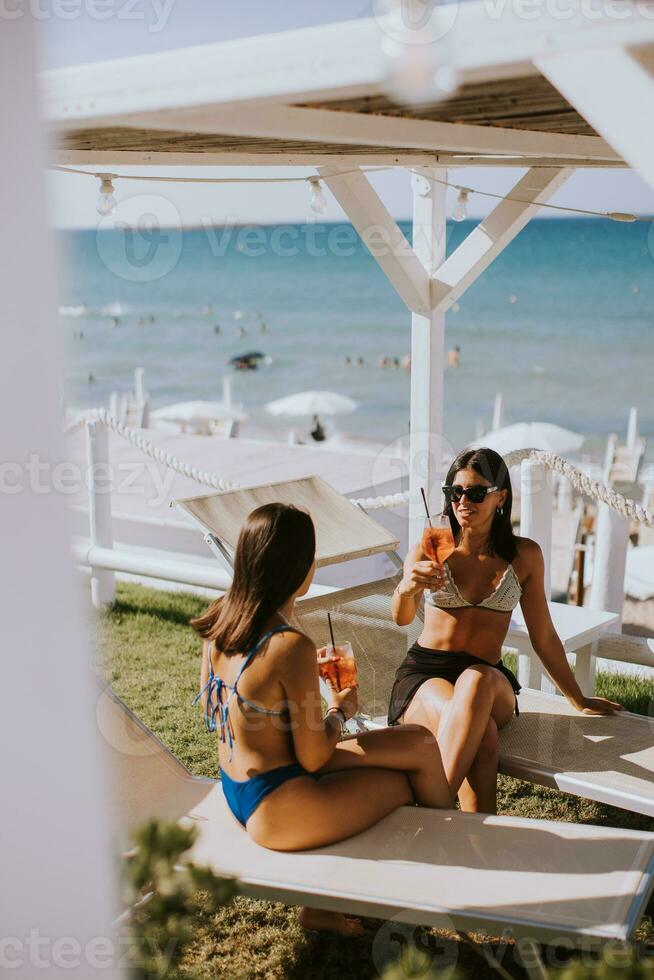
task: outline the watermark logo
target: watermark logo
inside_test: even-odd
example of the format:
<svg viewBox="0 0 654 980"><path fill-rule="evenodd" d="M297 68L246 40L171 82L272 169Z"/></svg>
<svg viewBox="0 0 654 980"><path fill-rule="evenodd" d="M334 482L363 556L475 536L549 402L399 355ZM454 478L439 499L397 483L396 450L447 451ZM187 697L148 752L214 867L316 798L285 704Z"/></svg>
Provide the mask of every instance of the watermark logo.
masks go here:
<svg viewBox="0 0 654 980"><path fill-rule="evenodd" d="M402 912L394 917L385 922L376 933L372 946L372 961L379 975L392 980L423 980L436 976L441 980L448 980L455 976L460 944L450 935L437 933L401 920ZM455 927L445 915L442 931L454 933Z"/></svg>
<svg viewBox="0 0 654 980"><path fill-rule="evenodd" d="M0 20L16 20L28 16L39 22L55 20L74 21L85 18L95 21L106 21L114 19L122 21L145 23L148 33L156 34L164 30L168 23L175 0L0 0Z"/></svg>
<svg viewBox="0 0 654 980"><path fill-rule="evenodd" d="M121 202L117 213L105 216L98 223L96 234L96 247L103 264L118 277L127 281L144 283L160 280L175 268L181 256L183 245L182 219L178 210L170 200L160 195L136 195ZM126 220L119 215L121 210L135 215L134 219ZM123 233L119 236L105 233L116 230Z"/></svg>
<svg viewBox="0 0 654 980"><path fill-rule="evenodd" d="M387 54L399 53L399 49L405 45L415 46L433 44L446 36L455 24L459 10L458 2L445 3L440 0L372 0L372 14L388 42L383 46Z"/></svg>

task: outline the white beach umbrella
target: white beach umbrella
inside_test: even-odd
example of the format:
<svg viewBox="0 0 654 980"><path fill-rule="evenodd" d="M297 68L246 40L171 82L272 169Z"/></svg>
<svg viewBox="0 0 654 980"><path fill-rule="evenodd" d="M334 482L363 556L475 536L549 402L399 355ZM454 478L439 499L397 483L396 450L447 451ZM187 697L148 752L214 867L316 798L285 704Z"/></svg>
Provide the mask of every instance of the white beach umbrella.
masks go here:
<svg viewBox="0 0 654 980"><path fill-rule="evenodd" d="M175 422L182 424L206 424L213 421L225 420L244 421L248 416L233 406L227 404L223 401L203 401L199 400L177 403L159 408L150 413L150 418L155 421Z"/></svg>
<svg viewBox="0 0 654 980"><path fill-rule="evenodd" d="M276 416L283 416L332 415L350 413L358 408L358 403L346 396L331 391L303 391L266 404L266 408L269 413Z"/></svg>
<svg viewBox="0 0 654 980"><path fill-rule="evenodd" d="M532 448L553 452L558 454L573 453L580 449L585 439L583 435L551 423L539 422L513 424L487 433L470 443L471 448L483 446L490 448L503 455L516 450Z"/></svg>

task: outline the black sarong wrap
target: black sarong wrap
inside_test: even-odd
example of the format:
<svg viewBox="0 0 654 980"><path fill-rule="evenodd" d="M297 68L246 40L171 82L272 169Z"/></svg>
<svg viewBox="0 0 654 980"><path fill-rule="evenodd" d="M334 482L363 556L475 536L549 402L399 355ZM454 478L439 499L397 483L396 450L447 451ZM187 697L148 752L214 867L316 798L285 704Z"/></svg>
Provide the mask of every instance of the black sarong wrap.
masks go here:
<svg viewBox="0 0 654 980"><path fill-rule="evenodd" d="M390 697L388 725L396 725L419 688L426 681L432 678L442 678L454 684L463 671L470 666L477 665L490 666L500 671L508 680L516 696L515 713L519 716L519 710L517 696L521 690L521 686L512 671L504 665L501 659L494 664L464 651L445 651L426 648L415 642L397 671Z"/></svg>

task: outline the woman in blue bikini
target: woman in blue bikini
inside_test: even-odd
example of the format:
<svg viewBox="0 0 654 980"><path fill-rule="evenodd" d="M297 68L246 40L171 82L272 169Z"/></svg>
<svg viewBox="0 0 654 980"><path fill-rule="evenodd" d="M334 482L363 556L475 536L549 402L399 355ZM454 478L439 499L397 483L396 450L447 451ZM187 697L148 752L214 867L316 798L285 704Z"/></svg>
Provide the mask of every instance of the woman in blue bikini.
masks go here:
<svg viewBox="0 0 654 980"><path fill-rule="evenodd" d="M436 741L427 730L415 724L362 734L340 742L342 726L357 710L356 690L332 691L324 718L319 689L318 652L310 639L289 624L296 598L307 593L315 568L315 534L310 515L293 507L272 502L251 512L240 534L235 553L233 583L227 593L191 624L204 641L200 693L209 730L219 732L218 751L224 795L233 814L257 843L274 850L295 851L330 844L363 831L400 806L416 803L427 807L451 807L453 803ZM351 935L360 930L358 923L338 914L306 909L301 912L301 923L310 928L329 929Z"/></svg>
<svg viewBox="0 0 654 980"><path fill-rule="evenodd" d="M495 812L498 753L498 732L518 710L519 681L502 663L501 650L510 623L512 610L520 603L533 648L557 687L579 711L588 714L612 714L622 706L605 698L584 697L567 662L565 652L552 624L544 589L544 562L539 544L528 538L514 536L511 523L512 493L509 472L501 456L487 448L462 452L449 467L443 492L456 548L443 564L433 562L418 543L408 551L403 576L392 598L394 622L405 626L413 621L424 592L424 624L422 632L398 670L390 699L389 725L400 721L421 724L436 735L450 787L465 811Z"/></svg>

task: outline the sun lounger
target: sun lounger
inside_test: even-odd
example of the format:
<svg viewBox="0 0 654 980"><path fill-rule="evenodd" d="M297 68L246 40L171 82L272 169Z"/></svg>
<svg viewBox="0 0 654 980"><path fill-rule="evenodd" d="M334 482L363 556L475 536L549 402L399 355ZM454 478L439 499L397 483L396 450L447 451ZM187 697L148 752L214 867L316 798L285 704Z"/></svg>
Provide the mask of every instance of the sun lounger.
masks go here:
<svg viewBox="0 0 654 980"><path fill-rule="evenodd" d="M229 812L218 781L193 777L108 687L100 686L96 713L113 780L109 796L110 818L117 840L126 848L128 832L152 816L195 826L199 837L189 857L197 863L209 866L219 875L237 877L244 895L454 930L486 930L495 935L505 930L536 942L563 941L581 945L613 939L628 940L636 927L654 883L654 835L645 832L499 816L486 816L403 807L365 832L339 844L294 854L274 852L255 845Z"/></svg>
<svg viewBox="0 0 654 980"><path fill-rule="evenodd" d="M525 688L520 697L521 715L500 734L500 771L541 785L555 786L584 797L654 816L654 720L626 713L606 719L581 716L561 697ZM422 629L420 614L409 627L398 627L390 617L390 598L398 579L389 578L301 600L296 606L296 623L321 647L329 641L326 612L330 611L336 636L351 640L358 666L361 715L350 724L350 729L385 726L389 695L395 670ZM382 527L317 477L265 487L211 495L178 502L182 509L228 543L227 556L234 545L240 524L251 509L266 500L278 499L308 507L319 528L319 557L339 561L383 550L395 555L396 540ZM629 659L619 651L635 639L609 634L599 640L595 652L599 657ZM341 521L347 521L349 536L343 536Z"/></svg>

